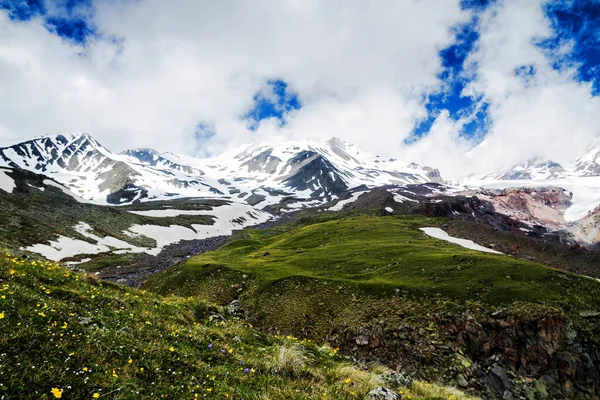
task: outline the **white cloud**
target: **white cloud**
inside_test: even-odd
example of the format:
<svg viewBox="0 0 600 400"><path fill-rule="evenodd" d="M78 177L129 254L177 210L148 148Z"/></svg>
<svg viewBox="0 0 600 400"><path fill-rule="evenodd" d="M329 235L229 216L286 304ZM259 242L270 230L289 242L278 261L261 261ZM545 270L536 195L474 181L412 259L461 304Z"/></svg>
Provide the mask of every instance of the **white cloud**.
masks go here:
<svg viewBox="0 0 600 400"><path fill-rule="evenodd" d="M540 39L551 35L550 24L542 12L542 5L546 2L541 0L533 1L504 0L485 12L480 23L480 39L477 50L470 55L468 62L476 78L472 81L468 90L473 93L482 94L490 104L489 114L492 121L491 130L485 140L485 145L473 150L473 157L469 163L465 163L473 172L480 171L490 172L501 167L509 167L518 162L538 156L545 157L561 163L569 163L584 153L587 147L600 133L600 99L591 96L591 86L586 83L578 83L574 77L575 71L569 70L558 72L551 67L550 62L535 43ZM525 65L534 65L535 75L527 80L515 75L515 69Z"/></svg>
<svg viewBox="0 0 600 400"><path fill-rule="evenodd" d="M389 150L390 141L396 147L409 132L414 119L424 112L417 102L422 89L437 84L436 75L440 68L438 50L451 43L449 28L469 17L459 9L459 0L385 1L375 5L359 1L338 2L320 1L270 1L244 2L179 1L169 2L148 0L128 3L100 2L94 19L98 29L107 37L124 38L119 46L104 40L90 41L84 57L77 54L82 50L47 32L39 19L28 23L13 23L0 12L0 87L3 93L0 110L1 132L4 138L29 136L62 131L87 131L116 151L133 146L150 146L178 151L194 149L192 138L196 123L203 121L214 124L218 134L206 145L216 151L229 143L252 140L256 136L270 135L274 128L267 124L256 133L250 133L239 117L250 109L253 96L267 78L282 78L298 92L304 107L281 133L294 137L334 135L361 142L374 151Z"/></svg>
<svg viewBox="0 0 600 400"><path fill-rule="evenodd" d="M123 38L117 45L108 39L91 41L85 51L47 32L41 20L16 24L0 12L0 139L22 138L45 133L87 131L114 151L140 146L198 154L220 151L235 144L282 134L291 138L338 136L373 152L440 166L445 175L495 167L538 148L543 154L572 156L592 134L599 133L598 101L590 96L589 87L575 83L568 74L554 72L531 40L550 33L538 1L503 1L484 15L481 24L481 42L470 58L476 79L468 90L483 95L490 103L493 135L488 138L488 149L469 163L464 160L469 145L458 137L459 126L442 112L428 137L413 146L402 145L417 120L425 116L421 95L440 85L437 75L441 69L438 51L452 42L451 27L470 19L470 13L460 10L459 0L388 0L376 3L357 1L338 2L310 0L232 2L147 0L126 2L99 2L94 21L105 38ZM272 121L264 121L256 132L249 132L246 123L239 118L252 107L252 97L267 79L282 78L297 92L304 108L288 114L288 124L282 127ZM192 136L199 121L213 125L218 134L198 148ZM515 66L534 63L538 74L529 87L513 74ZM574 137L582 144L564 149Z"/></svg>

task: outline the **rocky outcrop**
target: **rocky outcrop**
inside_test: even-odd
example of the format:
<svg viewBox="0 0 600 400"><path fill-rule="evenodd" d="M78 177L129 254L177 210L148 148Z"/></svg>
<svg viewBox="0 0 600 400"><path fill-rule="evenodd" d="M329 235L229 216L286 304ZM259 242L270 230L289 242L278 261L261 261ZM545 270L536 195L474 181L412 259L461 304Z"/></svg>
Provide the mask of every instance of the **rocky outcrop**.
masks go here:
<svg viewBox="0 0 600 400"><path fill-rule="evenodd" d="M597 207L586 216L580 220L567 225L566 231L575 242L589 245L597 250L600 250L600 207Z"/></svg>
<svg viewBox="0 0 600 400"><path fill-rule="evenodd" d="M471 388L489 398L500 399L522 398L531 399L559 398L570 399L597 399L600 394L600 352L598 344L586 333L574 330L560 313L538 316L534 318L518 317L505 309L479 319L468 313L459 318L434 315L431 324L425 328L404 323L394 326L381 321L376 322L357 331L342 327L333 329L329 336L329 342L363 362L381 361L393 368L407 372L419 378L440 379L448 383L465 388Z"/></svg>
<svg viewBox="0 0 600 400"><path fill-rule="evenodd" d="M571 204L572 194L561 188L551 187L525 188L518 188L486 190L481 190L476 194L480 199L489 201L492 205L494 211L530 225L538 225L546 227L550 229L562 229L565 224L564 214L566 210Z"/></svg>

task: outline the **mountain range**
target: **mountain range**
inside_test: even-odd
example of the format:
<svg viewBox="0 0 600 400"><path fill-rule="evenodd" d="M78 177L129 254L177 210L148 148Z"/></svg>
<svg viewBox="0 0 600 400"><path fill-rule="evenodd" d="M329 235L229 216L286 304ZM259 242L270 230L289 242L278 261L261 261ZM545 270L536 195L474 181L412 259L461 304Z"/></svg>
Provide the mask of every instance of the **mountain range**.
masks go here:
<svg viewBox="0 0 600 400"><path fill-rule="evenodd" d="M207 398L263 398L265 387L275 391L269 398L296 398L301 391L312 397L375 399L382 392L423 400L442 398L473 399L455 388L491 399L595 398L598 394L600 311L600 177L595 172L598 152L591 151L568 168L539 158L497 173L448 183L436 168L371 155L335 137L321 141L289 141L281 139L241 146L216 157L201 159L143 148L114 153L87 134L60 134L20 141L0 148L0 250L0 281L0 324L7 327L5 359L11 379L0 390L23 399L31 389L72 397L139 397L203 395ZM375 365L366 385L347 362L351 359L362 365ZM437 386L421 383L416 378L449 386ZM39 367L39 360L51 360L46 368Z"/></svg>
<svg viewBox="0 0 600 400"><path fill-rule="evenodd" d="M87 134L55 134L10 144L0 148L0 188L5 192L37 190L44 191L50 186L79 203L107 207L127 213L126 221L134 214L149 218L163 218L160 223L145 224L138 221L120 230L110 229L99 232L92 219L75 218L68 228L52 227L48 236L22 243L23 247L57 259L84 253L117 250L156 254L169 244L180 241L229 234L232 230L278 218L283 214L300 210L337 211L359 207L378 207L387 212L395 212L449 202L454 198L473 197L488 204L488 209L524 224L520 231L531 232L540 227L550 232L560 232L563 241L593 247L600 241L600 209L600 149L592 148L568 168L538 157L497 173L463 179L453 183L444 181L438 169L397 159L386 159L366 153L353 145L336 138L319 141L291 141L277 137L267 142L244 145L217 156L203 159L145 148L131 149L115 154ZM17 185L13 180L11 171L26 171L46 178L41 179L29 177ZM452 205L444 213L455 217L466 211L451 209ZM213 228L207 229L205 218L210 215ZM171 218L173 223L167 227L165 218ZM116 239L119 246L106 245ZM97 247L90 249L86 242L91 242ZM140 246L141 241L151 246Z"/></svg>
<svg viewBox="0 0 600 400"><path fill-rule="evenodd" d="M412 163L405 165L394 159L383 160L360 151L354 146L335 138L317 142L297 142L280 140L278 144L254 144L243 146L213 158L197 159L168 152L164 153L151 149L131 149L118 154L112 153L88 134L61 134L42 137L0 148L0 166L23 169L49 176L83 198L101 204L125 204L141 201L197 196L232 198L262 207L279 203L282 199L292 197L307 201L329 200L353 187L364 185L372 187L388 184L395 185L442 181L439 171Z"/></svg>
<svg viewBox="0 0 600 400"><path fill-rule="evenodd" d="M586 153L573 162L564 166L556 162L540 157L534 157L517 164L510 168L498 171L491 174L480 176L479 179L500 180L529 180L552 179L559 179L573 177L592 177L600 175L600 146L595 145L590 147Z"/></svg>

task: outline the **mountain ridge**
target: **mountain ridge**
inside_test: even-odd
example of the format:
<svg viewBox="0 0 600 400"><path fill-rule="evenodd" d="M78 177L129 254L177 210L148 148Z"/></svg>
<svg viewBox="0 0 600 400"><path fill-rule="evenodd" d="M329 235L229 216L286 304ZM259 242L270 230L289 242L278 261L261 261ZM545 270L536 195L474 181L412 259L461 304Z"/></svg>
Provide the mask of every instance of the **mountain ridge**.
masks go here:
<svg viewBox="0 0 600 400"><path fill-rule="evenodd" d="M0 166L25 169L34 172L47 174L87 199L110 204L130 204L137 201L159 200L164 198L201 196L208 197L237 195L241 202L253 196L253 203L258 195L264 197L262 207L280 202L284 198L277 191L285 191L307 201L328 201L352 187L366 185L373 187L388 184L442 182L439 171L429 167L422 167L414 164L404 165L396 160L383 162L334 137L321 142L280 140L274 145L262 143L245 145L221 155L205 159L197 159L147 148L128 149L118 154L112 153L87 133L47 135L0 148Z"/></svg>

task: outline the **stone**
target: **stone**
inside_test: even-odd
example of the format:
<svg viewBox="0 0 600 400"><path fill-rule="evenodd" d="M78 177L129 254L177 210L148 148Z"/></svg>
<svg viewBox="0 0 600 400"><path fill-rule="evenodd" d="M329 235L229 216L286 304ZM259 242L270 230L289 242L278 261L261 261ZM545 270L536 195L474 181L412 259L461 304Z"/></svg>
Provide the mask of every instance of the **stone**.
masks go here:
<svg viewBox="0 0 600 400"><path fill-rule="evenodd" d="M459 374L457 378L457 382L460 387L464 388L468 387L469 384L465 377L461 374Z"/></svg>
<svg viewBox="0 0 600 400"><path fill-rule="evenodd" d="M241 313L241 305L239 301L240 300L234 300L227 306L227 310L231 315L235 316L239 316Z"/></svg>
<svg viewBox="0 0 600 400"><path fill-rule="evenodd" d="M370 392L366 395L365 400L402 400L402 396L395 392L383 387L375 389Z"/></svg>
<svg viewBox="0 0 600 400"><path fill-rule="evenodd" d="M79 317L79 324L84 326L92 323L92 318L85 317L81 317L80 319Z"/></svg>
<svg viewBox="0 0 600 400"><path fill-rule="evenodd" d="M586 318L596 318L600 317L600 311L582 311L579 313L581 317Z"/></svg>
<svg viewBox="0 0 600 400"><path fill-rule="evenodd" d="M508 310L505 308L504 308L496 311L491 314L491 317L495 319L505 319L508 315Z"/></svg>
<svg viewBox="0 0 600 400"><path fill-rule="evenodd" d="M209 316L209 321L217 323L226 322L226 319L222 314L218 313L214 313Z"/></svg>
<svg viewBox="0 0 600 400"><path fill-rule="evenodd" d="M510 389L510 383L505 371L499 366L494 366L491 370L487 376L486 379L487 386L499 397L502 397L506 391Z"/></svg>
<svg viewBox="0 0 600 400"><path fill-rule="evenodd" d="M407 374L400 372L397 371L389 373L383 374L377 377L387 386L395 389L403 387L408 387L408 388L412 387L413 381L412 377Z"/></svg>
<svg viewBox="0 0 600 400"><path fill-rule="evenodd" d="M357 345L367 345L369 344L369 340L368 336L364 335L359 335L355 340Z"/></svg>

